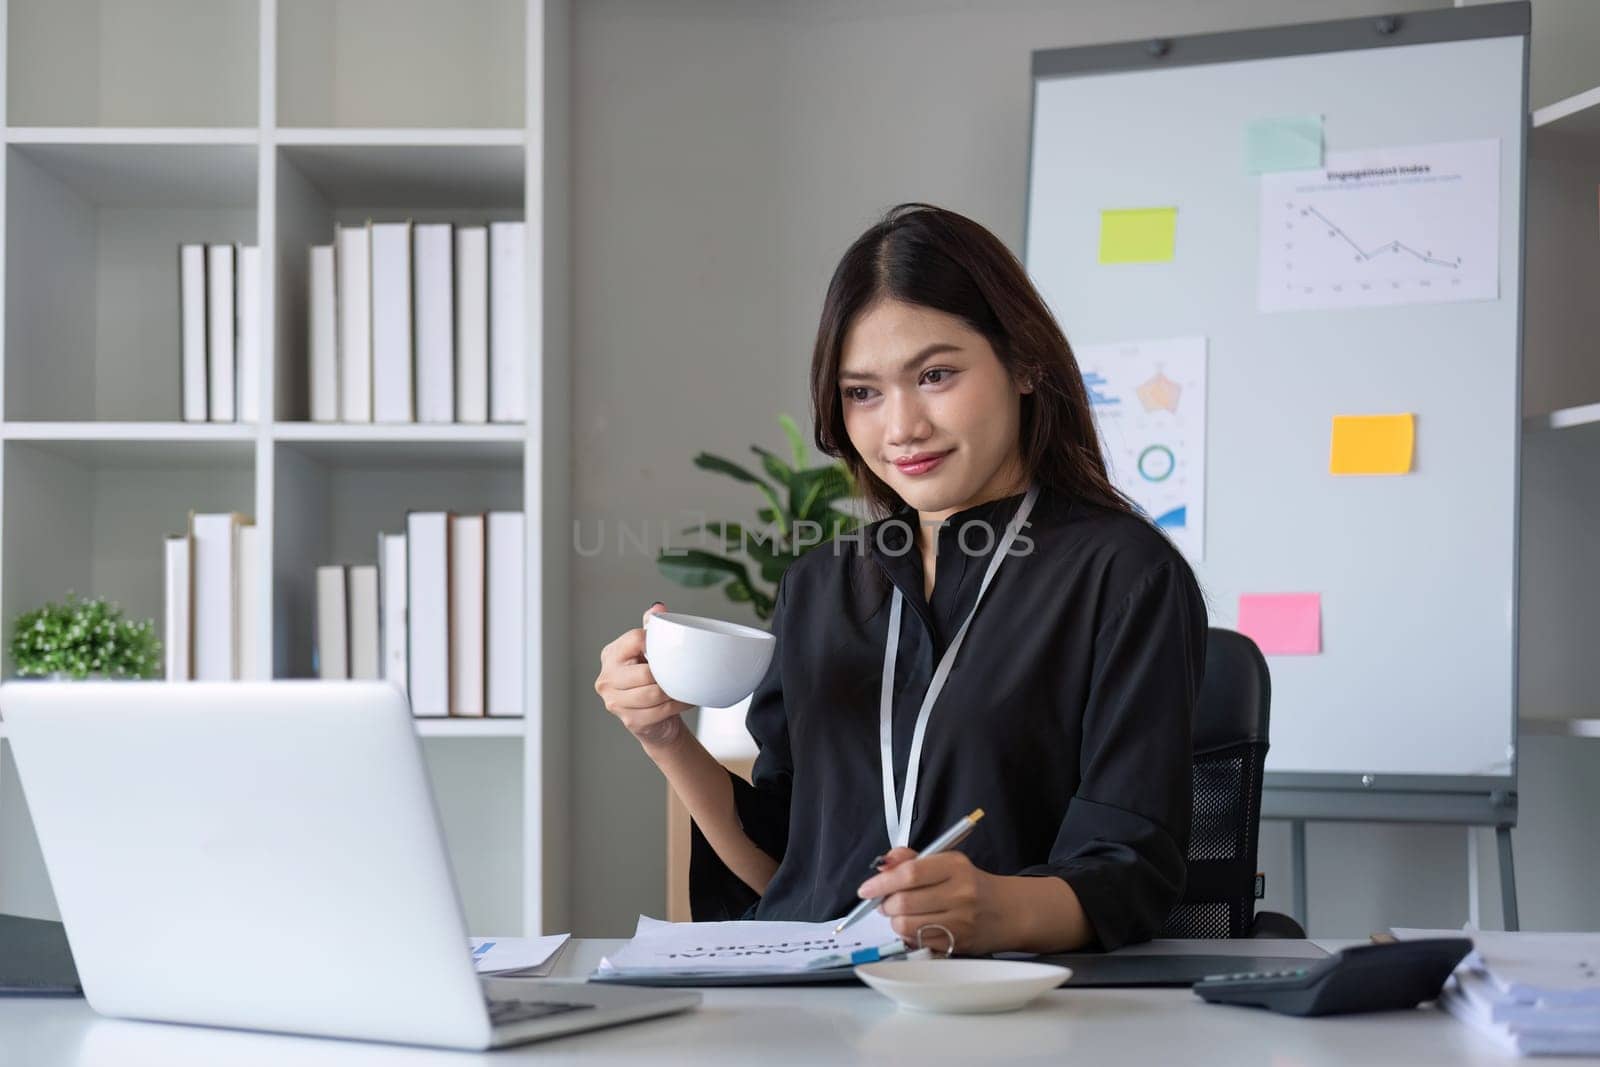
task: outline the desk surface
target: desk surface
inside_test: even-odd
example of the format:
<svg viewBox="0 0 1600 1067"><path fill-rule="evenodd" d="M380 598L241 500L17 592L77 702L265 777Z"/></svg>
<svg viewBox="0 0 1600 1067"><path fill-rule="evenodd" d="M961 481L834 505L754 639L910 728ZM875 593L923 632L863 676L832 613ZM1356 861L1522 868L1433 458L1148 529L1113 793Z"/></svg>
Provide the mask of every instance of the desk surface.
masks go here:
<svg viewBox="0 0 1600 1067"><path fill-rule="evenodd" d="M1448 1015L1434 1010L1302 1021L1253 1010L1207 1005L1187 990L1095 989L1054 991L1018 1013L967 1017L909 1014L864 986L705 990L703 1006L689 1013L487 1054L470 1054L99 1019L82 1000L0 999L0 1048L5 1062L34 1067L205 1067L221 1063L246 1067L292 1063L299 1067L458 1067L472 1063L648 1061L738 1065L903 1060L970 1061L975 1059L1093 1063L1242 1063L1460 1065L1517 1063ZM620 941L581 940L569 944L555 977L580 978ZM1560 1063L1600 1063L1565 1058Z"/></svg>

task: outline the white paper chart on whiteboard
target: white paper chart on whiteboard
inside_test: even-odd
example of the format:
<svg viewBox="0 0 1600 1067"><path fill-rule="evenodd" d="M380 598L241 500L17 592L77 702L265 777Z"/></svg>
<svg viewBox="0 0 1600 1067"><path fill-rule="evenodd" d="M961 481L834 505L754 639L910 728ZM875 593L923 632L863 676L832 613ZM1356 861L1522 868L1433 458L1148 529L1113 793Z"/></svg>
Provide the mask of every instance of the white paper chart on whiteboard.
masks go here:
<svg viewBox="0 0 1600 1067"><path fill-rule="evenodd" d="M1499 142L1493 139L1328 154L1321 169L1272 173L1260 179L1259 306L1262 312L1497 299L1499 275Z"/></svg>
<svg viewBox="0 0 1600 1067"><path fill-rule="evenodd" d="M1112 482L1157 524L1192 563L1204 557L1205 444L1206 432L1206 341L1203 337L1081 346L1075 349L1103 445Z"/></svg>

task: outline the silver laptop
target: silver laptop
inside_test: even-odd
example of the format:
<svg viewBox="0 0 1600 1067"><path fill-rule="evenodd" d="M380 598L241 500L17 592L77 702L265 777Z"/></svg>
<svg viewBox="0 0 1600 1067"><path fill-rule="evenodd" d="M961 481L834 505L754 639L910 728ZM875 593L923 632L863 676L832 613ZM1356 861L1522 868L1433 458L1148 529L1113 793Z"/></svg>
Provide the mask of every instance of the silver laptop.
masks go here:
<svg viewBox="0 0 1600 1067"><path fill-rule="evenodd" d="M525 982L519 999L490 999L476 972L423 760L404 695L386 683L11 682L0 687L0 708L85 993L96 1012L119 1017L469 1049L499 1047L681 1011L699 1003L698 993L594 986L578 982Z"/></svg>

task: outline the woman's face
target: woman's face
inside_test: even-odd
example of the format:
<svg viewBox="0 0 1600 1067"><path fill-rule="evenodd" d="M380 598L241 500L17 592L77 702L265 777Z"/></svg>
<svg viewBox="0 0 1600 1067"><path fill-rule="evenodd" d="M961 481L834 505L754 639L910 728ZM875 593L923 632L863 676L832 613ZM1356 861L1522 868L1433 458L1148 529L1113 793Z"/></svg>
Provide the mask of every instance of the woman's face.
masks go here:
<svg viewBox="0 0 1600 1067"><path fill-rule="evenodd" d="M846 431L854 447L875 474L926 519L942 519L963 508L1021 490L1022 466L1018 447L1021 395L1032 390L1014 383L987 340L954 315L886 298L863 310L844 338L838 381Z"/></svg>

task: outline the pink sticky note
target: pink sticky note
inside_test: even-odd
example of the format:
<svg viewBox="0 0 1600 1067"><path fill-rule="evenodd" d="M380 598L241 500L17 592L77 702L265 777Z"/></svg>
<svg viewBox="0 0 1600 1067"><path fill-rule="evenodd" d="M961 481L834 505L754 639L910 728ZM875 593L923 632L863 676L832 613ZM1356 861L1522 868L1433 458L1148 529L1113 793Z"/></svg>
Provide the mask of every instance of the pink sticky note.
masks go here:
<svg viewBox="0 0 1600 1067"><path fill-rule="evenodd" d="M1240 594L1237 630L1254 640L1264 655L1320 655L1320 593L1293 593L1289 594Z"/></svg>

